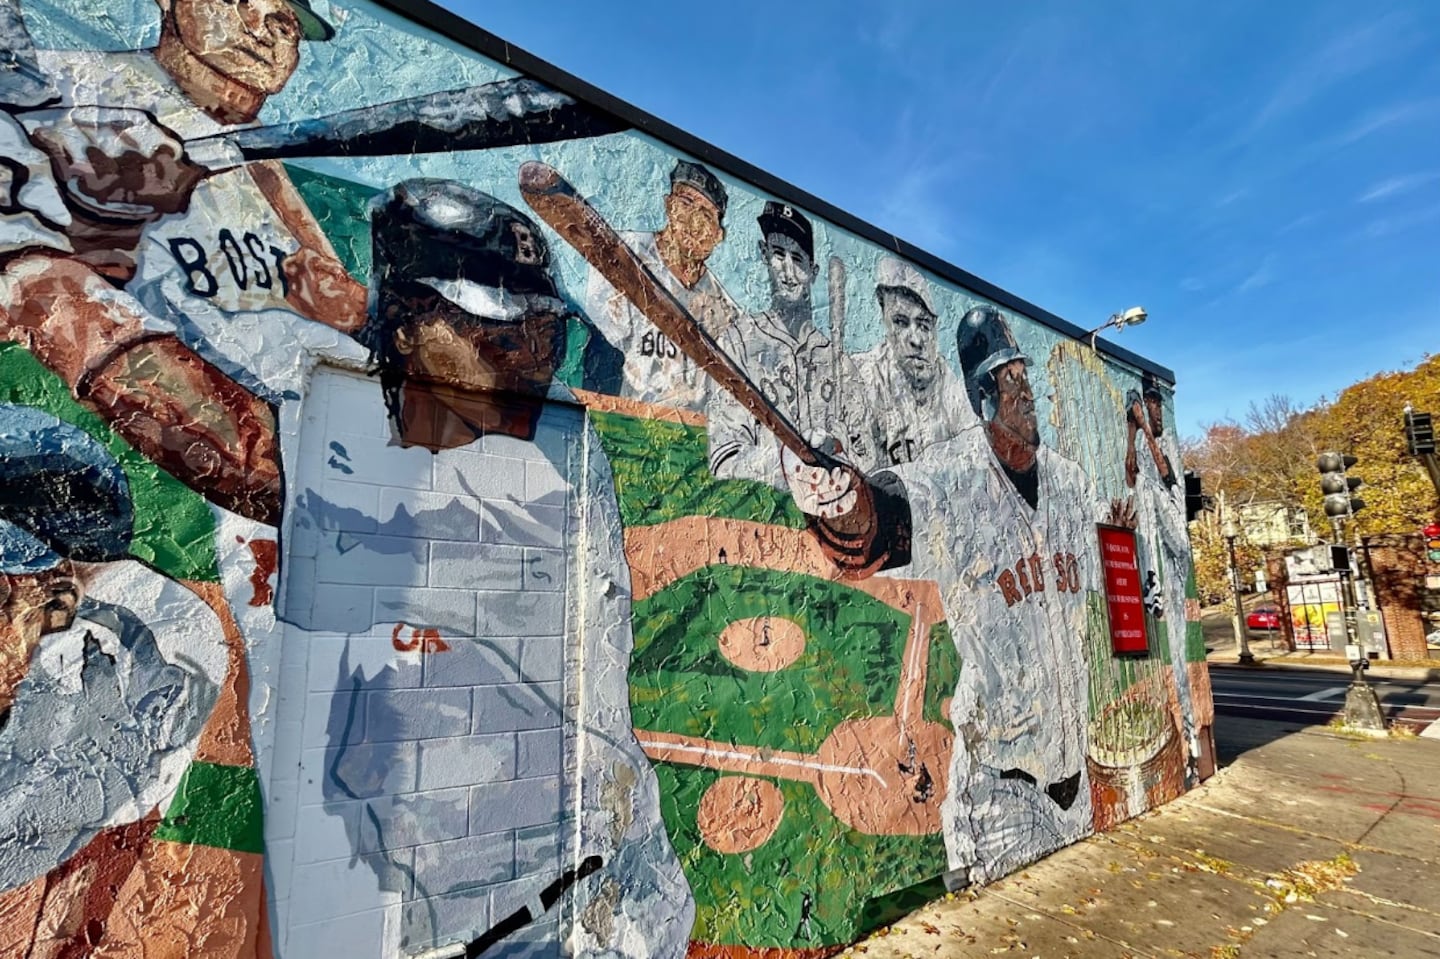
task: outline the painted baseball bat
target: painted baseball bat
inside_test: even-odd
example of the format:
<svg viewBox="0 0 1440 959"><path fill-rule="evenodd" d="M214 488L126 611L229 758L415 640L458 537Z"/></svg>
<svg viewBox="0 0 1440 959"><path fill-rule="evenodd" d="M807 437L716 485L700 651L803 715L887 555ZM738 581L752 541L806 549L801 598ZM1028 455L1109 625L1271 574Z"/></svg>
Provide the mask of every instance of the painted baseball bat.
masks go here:
<svg viewBox="0 0 1440 959"><path fill-rule="evenodd" d="M599 136L629 129L629 124L609 113L580 102L531 78L516 78L357 108L316 118L232 131L186 141L186 156L215 173L257 160L309 157L390 156L487 149Z"/></svg>
<svg viewBox="0 0 1440 959"><path fill-rule="evenodd" d="M536 160L523 163L519 174L521 194L532 209L606 278L615 289L626 296L659 330L746 409L787 448L809 466L835 466L830 457L812 447L797 429L764 395L618 235L611 225L553 168Z"/></svg>
<svg viewBox="0 0 1440 959"><path fill-rule="evenodd" d="M845 293L846 273L844 263L840 257L831 255L828 262L827 288L829 303L830 327L830 337L837 356L844 353L844 345L846 310Z"/></svg>
<svg viewBox="0 0 1440 959"><path fill-rule="evenodd" d="M18 0L0 0L0 109L27 109L45 106L58 100L59 93L55 86L39 67L33 42L26 26Z"/></svg>
<svg viewBox="0 0 1440 959"><path fill-rule="evenodd" d="M843 381L846 308L845 294L846 272L843 260L839 256L831 255L828 261L827 280L827 289L829 305L832 377L839 388Z"/></svg>

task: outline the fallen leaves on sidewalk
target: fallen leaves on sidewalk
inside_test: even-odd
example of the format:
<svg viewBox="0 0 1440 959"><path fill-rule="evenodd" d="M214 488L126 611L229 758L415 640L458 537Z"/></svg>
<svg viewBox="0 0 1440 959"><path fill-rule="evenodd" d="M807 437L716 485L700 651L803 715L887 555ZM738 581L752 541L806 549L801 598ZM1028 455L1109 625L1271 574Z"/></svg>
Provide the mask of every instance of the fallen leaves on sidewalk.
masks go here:
<svg viewBox="0 0 1440 959"><path fill-rule="evenodd" d="M1346 853L1341 853L1332 859L1302 862L1293 867L1266 879L1265 884L1276 900L1287 905L1299 901L1311 901L1317 894L1339 888L1359 871L1359 865Z"/></svg>

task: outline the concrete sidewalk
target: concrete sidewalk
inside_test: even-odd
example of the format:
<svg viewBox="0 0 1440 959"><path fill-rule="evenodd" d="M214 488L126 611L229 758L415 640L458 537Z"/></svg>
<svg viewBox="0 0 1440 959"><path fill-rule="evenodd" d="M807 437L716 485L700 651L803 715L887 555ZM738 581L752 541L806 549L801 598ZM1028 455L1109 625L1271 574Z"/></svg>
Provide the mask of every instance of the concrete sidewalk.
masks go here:
<svg viewBox="0 0 1440 959"><path fill-rule="evenodd" d="M929 905L845 953L869 959L1005 956L1068 959L1192 957L1196 959L1287 959L1291 957L1440 957L1440 744L1432 740L1368 740L1319 729L1296 730L1287 724L1221 719L1236 726L1226 743L1239 756L1203 786L1155 812L1066 849L996 884Z"/></svg>

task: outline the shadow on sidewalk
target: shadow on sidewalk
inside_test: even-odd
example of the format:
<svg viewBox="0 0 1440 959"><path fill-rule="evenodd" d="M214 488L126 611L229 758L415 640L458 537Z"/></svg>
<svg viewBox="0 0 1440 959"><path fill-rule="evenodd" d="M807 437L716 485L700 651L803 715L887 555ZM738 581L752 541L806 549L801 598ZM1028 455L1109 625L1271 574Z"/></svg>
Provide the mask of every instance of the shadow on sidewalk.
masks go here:
<svg viewBox="0 0 1440 959"><path fill-rule="evenodd" d="M1308 728L1326 725L1323 721L1310 724L1295 722L1283 722L1258 721L1248 717L1216 714L1214 732L1218 767L1222 769L1232 764L1245 753L1301 732Z"/></svg>

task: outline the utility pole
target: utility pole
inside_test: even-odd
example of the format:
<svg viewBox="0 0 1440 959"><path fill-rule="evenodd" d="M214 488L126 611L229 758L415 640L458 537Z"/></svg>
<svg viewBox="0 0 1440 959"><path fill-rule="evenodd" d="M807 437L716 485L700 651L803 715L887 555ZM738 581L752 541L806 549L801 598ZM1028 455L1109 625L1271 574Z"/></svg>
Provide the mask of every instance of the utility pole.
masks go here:
<svg viewBox="0 0 1440 959"><path fill-rule="evenodd" d="M1386 728L1378 697L1365 679L1364 672L1369 666L1368 656L1358 643L1356 623L1357 606L1349 547L1345 544L1344 523L1365 506L1364 501L1352 495L1364 482L1357 477L1346 476L1347 471L1358 462L1355 457L1335 452L1324 452L1317 458L1316 465L1321 475L1321 487L1324 494L1324 509L1333 525L1332 564L1341 577L1341 616L1346 636L1346 651L1352 670L1352 681L1347 691L1344 716L1347 725L1384 732Z"/></svg>

